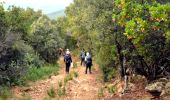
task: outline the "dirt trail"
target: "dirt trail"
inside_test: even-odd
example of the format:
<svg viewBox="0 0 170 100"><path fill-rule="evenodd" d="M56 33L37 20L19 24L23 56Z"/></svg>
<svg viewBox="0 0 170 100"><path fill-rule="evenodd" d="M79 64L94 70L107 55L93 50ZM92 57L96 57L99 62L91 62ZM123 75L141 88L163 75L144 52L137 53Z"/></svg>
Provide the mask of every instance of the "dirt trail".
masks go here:
<svg viewBox="0 0 170 100"><path fill-rule="evenodd" d="M66 91L66 95L64 98L64 100L98 100L97 97L98 97L97 94L98 90L102 85L102 84L97 82L96 80L98 76L99 75L101 74L99 70L97 65L95 63L92 69L92 74L85 74L85 67L81 66L80 65L79 59L74 57L73 59L74 63L77 63L77 68L74 69L74 71L78 72L78 77L68 82ZM63 81L65 76L66 76L65 69L65 65L63 61L63 57L61 57L58 62L59 63L61 67L58 75L56 76L52 76L49 78L48 79L35 82L31 83L29 87L15 87L12 89L12 93L17 97L20 97L27 96L31 97L31 100L43 100L46 96L47 98L47 90L51 89L50 88L50 87L54 87L55 91L57 89L58 85L58 81ZM74 68L71 68L71 72L73 69Z"/></svg>
<svg viewBox="0 0 170 100"><path fill-rule="evenodd" d="M78 73L78 77L70 81L66 84L66 95L63 97L59 99L57 97L52 99L47 99L50 100L150 100L151 97L144 90L144 85L141 85L143 84L142 81L135 84L134 89L135 90L131 91L123 96L122 97L120 92L111 93L111 94L104 92L104 96L99 98L98 94L99 89L104 88L107 83L103 84L100 80L102 80L101 73L97 64L95 63L93 63L92 70L92 74L85 74L85 67L80 65L80 61L77 57L73 57L73 62L76 63L77 67L75 68L71 68L71 71L74 71ZM59 81L63 81L67 74L65 72L65 65L63 61L63 57L61 57L58 62L61 67L58 75L49 77L48 79L30 83L30 86L28 87L14 87L12 90L13 96L21 98L27 96L31 97L31 100L43 100L48 96L47 94L47 90L49 90L52 86L55 90L55 93L57 90ZM121 83L119 83L117 88L118 90L122 88ZM117 80L113 81L115 82L108 83L110 84L115 84ZM141 84L137 84L140 83L142 83Z"/></svg>
<svg viewBox="0 0 170 100"><path fill-rule="evenodd" d="M80 66L80 62L76 62L78 66L75 70L77 72L78 72L79 77L68 83L67 94L66 99L69 100L98 100L98 90L102 85L99 81L98 83L96 79L99 78L100 74L101 74L99 70L97 65L94 63L92 70L92 74L87 73L86 75L85 72L85 68L84 66ZM77 61L76 59L75 61Z"/></svg>

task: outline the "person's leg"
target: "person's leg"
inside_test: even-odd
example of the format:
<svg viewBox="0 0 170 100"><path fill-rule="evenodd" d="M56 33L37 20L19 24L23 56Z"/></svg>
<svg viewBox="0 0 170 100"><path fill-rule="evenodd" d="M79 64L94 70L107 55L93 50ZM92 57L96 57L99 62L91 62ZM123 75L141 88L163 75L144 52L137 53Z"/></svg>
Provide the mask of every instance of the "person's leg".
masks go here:
<svg viewBox="0 0 170 100"><path fill-rule="evenodd" d="M70 63L67 63L67 73L69 73L70 65Z"/></svg>
<svg viewBox="0 0 170 100"><path fill-rule="evenodd" d="M65 63L66 67L66 68L65 72L66 70L66 74L68 70L67 63Z"/></svg>
<svg viewBox="0 0 170 100"><path fill-rule="evenodd" d="M82 58L82 65L85 66L84 58Z"/></svg>
<svg viewBox="0 0 170 100"><path fill-rule="evenodd" d="M68 74L70 70L71 63L68 63Z"/></svg>
<svg viewBox="0 0 170 100"><path fill-rule="evenodd" d="M89 67L89 73L91 74L92 73L91 70L91 64Z"/></svg>
<svg viewBox="0 0 170 100"><path fill-rule="evenodd" d="M86 63L86 69L85 74L87 74L88 66Z"/></svg>
<svg viewBox="0 0 170 100"><path fill-rule="evenodd" d="M82 67L83 60L81 57L81 65Z"/></svg>

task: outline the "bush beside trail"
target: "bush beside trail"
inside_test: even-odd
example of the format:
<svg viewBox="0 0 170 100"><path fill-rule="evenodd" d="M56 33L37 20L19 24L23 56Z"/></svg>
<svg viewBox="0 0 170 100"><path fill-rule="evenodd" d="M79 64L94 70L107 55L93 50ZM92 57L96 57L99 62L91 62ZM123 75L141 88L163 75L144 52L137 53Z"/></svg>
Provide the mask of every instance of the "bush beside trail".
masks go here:
<svg viewBox="0 0 170 100"><path fill-rule="evenodd" d="M34 72L35 68L36 69L43 73L43 67L41 66L44 66L48 64L54 64L56 63L58 58L59 58L58 51L59 48L63 48L65 45L64 39L61 36L61 34L56 22L49 19L47 16L43 15L41 11L35 11L31 8L23 9L19 7L13 6L8 8L10 9L6 10L5 11L3 4L0 4L0 85L4 85L11 86L16 85L17 81L19 81L21 77L22 77L27 74L30 74L30 70ZM49 71L51 67L49 67ZM49 74L52 72L48 73Z"/></svg>

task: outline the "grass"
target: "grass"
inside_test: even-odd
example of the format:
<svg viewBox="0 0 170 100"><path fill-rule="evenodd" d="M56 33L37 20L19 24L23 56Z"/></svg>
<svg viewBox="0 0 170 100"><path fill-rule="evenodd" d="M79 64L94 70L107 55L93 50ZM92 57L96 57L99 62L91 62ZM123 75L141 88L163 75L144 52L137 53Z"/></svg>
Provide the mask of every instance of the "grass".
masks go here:
<svg viewBox="0 0 170 100"><path fill-rule="evenodd" d="M74 71L73 74L73 76L77 78L79 75L77 74L79 73Z"/></svg>
<svg viewBox="0 0 170 100"><path fill-rule="evenodd" d="M64 79L64 83L65 85L68 81L73 80L73 77L71 73L67 75Z"/></svg>
<svg viewBox="0 0 170 100"><path fill-rule="evenodd" d="M58 87L57 91L57 95L60 97L64 96L65 94L66 96L66 91L65 86L61 87Z"/></svg>
<svg viewBox="0 0 170 100"><path fill-rule="evenodd" d="M63 85L62 81L59 81L58 83L59 87L62 87Z"/></svg>
<svg viewBox="0 0 170 100"><path fill-rule="evenodd" d="M77 63L73 62L73 68L77 68L77 66L78 68Z"/></svg>
<svg viewBox="0 0 170 100"><path fill-rule="evenodd" d="M103 97L104 95L104 89L102 88L101 87L98 91L98 97Z"/></svg>
<svg viewBox="0 0 170 100"><path fill-rule="evenodd" d="M46 100L50 100L52 99L48 96L47 96L43 99Z"/></svg>
<svg viewBox="0 0 170 100"><path fill-rule="evenodd" d="M78 73L74 71L72 72L67 75L66 76L64 79L64 85L61 80L60 82L59 80L58 84L57 95L60 97L64 96L65 94L66 96L66 88L65 88L67 83L69 82L67 81L73 80L74 77L78 77Z"/></svg>
<svg viewBox="0 0 170 100"><path fill-rule="evenodd" d="M107 86L108 92L111 93L115 93L116 91L116 87L112 85L111 86Z"/></svg>
<svg viewBox="0 0 170 100"><path fill-rule="evenodd" d="M13 95L10 99L11 100L31 100L31 97L29 95L25 95L24 93L23 97L17 97Z"/></svg>
<svg viewBox="0 0 170 100"><path fill-rule="evenodd" d="M56 97L56 93L54 88L52 86L48 91L47 89L47 93L49 97L54 98Z"/></svg>
<svg viewBox="0 0 170 100"><path fill-rule="evenodd" d="M39 67L41 68L34 67L34 66L29 68L27 74L23 77L16 83L19 85L25 85L29 82L27 81L35 81L48 78L50 76L53 74L53 75L57 75L58 74L59 66L57 64L55 65L50 64L43 67Z"/></svg>
<svg viewBox="0 0 170 100"><path fill-rule="evenodd" d="M58 81L57 96L60 97L61 97L65 95L66 93L65 84L64 86L62 81Z"/></svg>
<svg viewBox="0 0 170 100"><path fill-rule="evenodd" d="M7 100L8 97L12 95L8 87L4 86L3 86L1 87L0 88L0 97L1 95L0 100Z"/></svg>
<svg viewBox="0 0 170 100"><path fill-rule="evenodd" d="M78 78L76 77L78 77L78 73L74 71L70 73L64 78L64 84L65 86L67 82L71 80L73 80L74 77Z"/></svg>

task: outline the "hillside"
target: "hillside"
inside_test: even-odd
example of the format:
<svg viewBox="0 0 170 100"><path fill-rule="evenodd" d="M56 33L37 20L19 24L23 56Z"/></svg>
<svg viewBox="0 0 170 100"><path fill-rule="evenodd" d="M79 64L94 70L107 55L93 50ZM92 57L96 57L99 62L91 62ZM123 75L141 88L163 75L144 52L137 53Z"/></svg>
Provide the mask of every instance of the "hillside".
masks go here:
<svg viewBox="0 0 170 100"><path fill-rule="evenodd" d="M65 16L64 10L65 9L61 10L47 14L47 16L51 19L56 19L56 18L61 16Z"/></svg>

